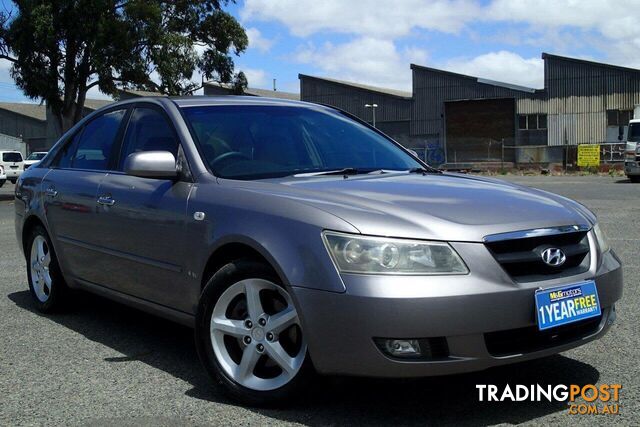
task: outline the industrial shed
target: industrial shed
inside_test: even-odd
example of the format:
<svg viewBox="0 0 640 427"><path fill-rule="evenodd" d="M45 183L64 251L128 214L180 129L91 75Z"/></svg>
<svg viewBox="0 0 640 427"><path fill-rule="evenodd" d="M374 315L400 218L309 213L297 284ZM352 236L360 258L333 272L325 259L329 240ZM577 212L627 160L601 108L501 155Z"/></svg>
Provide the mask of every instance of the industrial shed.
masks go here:
<svg viewBox="0 0 640 427"><path fill-rule="evenodd" d="M243 91L243 95L248 96L267 97L292 100L300 100L300 94L295 93L263 89L248 87ZM224 84L215 82L205 82L203 87L205 96L220 96L237 95L232 86L228 84Z"/></svg>
<svg viewBox="0 0 640 427"><path fill-rule="evenodd" d="M50 118L50 113L44 104L26 103L0 103L0 135L5 135L11 137L20 139L25 145L23 152L43 151L48 150L59 137L59 131L56 130L55 121ZM85 115L113 101L107 100L87 99L85 103Z"/></svg>
<svg viewBox="0 0 640 427"><path fill-rule="evenodd" d="M339 80L299 74L301 100L316 103L334 106L350 113L369 123L373 122L373 109L364 106L377 104L376 112L376 127L407 146L411 146L410 137L410 126L412 93L360 84Z"/></svg>
<svg viewBox="0 0 640 427"><path fill-rule="evenodd" d="M436 163L454 163L504 160L518 162L563 162L567 146L591 143L617 143L626 140L626 128L635 104L640 104L640 70L544 53L544 88L530 88L412 64L412 93L405 93L330 79L300 75L301 99L335 106L371 122L371 111L364 108L367 103L377 102L378 127L409 148L423 151L426 158ZM432 152L442 153L438 156L430 156Z"/></svg>

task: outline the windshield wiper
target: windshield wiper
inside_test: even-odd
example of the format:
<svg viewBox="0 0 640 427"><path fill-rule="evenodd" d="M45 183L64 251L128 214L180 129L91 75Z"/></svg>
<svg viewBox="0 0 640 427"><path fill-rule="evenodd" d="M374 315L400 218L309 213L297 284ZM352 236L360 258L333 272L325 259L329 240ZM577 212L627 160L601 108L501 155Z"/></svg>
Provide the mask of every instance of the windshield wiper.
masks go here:
<svg viewBox="0 0 640 427"><path fill-rule="evenodd" d="M355 175L362 172L355 168L349 167L335 170L323 171L305 173L295 174L294 177L308 177L315 176L338 175Z"/></svg>
<svg viewBox="0 0 640 427"><path fill-rule="evenodd" d="M444 173L442 171L432 167L428 166L427 168L420 167L412 168L407 171L410 173L419 173L423 175L428 174L440 174Z"/></svg>

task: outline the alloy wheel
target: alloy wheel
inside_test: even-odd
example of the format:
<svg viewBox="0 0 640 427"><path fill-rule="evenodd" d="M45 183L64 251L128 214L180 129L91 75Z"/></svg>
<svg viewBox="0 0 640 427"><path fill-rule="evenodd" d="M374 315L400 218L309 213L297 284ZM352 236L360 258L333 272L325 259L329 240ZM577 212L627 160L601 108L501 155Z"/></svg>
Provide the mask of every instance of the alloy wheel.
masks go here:
<svg viewBox="0 0 640 427"><path fill-rule="evenodd" d="M34 239L32 243L30 255L30 264L29 264L31 279L34 292L39 301L43 303L49 299L52 289L52 280L50 271L51 257L51 252L47 241L43 235L37 235Z"/></svg>
<svg viewBox="0 0 640 427"><path fill-rule="evenodd" d="M212 313L210 324L211 341L215 355L222 368L234 381L249 389L263 391L273 390L283 386L294 378L302 366L306 355L307 347L303 337L298 315L290 296L283 288L263 279L245 279L234 284L224 291L216 303Z"/></svg>

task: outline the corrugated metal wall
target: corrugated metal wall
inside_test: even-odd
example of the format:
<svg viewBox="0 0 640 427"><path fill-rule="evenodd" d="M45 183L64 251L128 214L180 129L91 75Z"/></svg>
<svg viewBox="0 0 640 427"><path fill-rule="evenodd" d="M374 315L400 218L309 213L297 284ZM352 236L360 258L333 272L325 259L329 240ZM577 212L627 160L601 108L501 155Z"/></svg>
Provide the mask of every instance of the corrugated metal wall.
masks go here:
<svg viewBox="0 0 640 427"><path fill-rule="evenodd" d="M24 155L22 156L26 156L26 144L19 138L3 134L0 134L0 151L19 151Z"/></svg>
<svg viewBox="0 0 640 427"><path fill-rule="evenodd" d="M46 123L40 120L11 112L6 110L0 110L0 133L16 137L30 138L37 137L44 137L46 134Z"/></svg>
<svg viewBox="0 0 640 427"><path fill-rule="evenodd" d="M376 115L376 122L395 121L408 121L411 116L411 99L395 96L351 86L343 85L324 80L300 76L301 100L305 101L330 105L344 110L370 123L372 119L372 110L364 107L365 104L377 104Z"/></svg>
<svg viewBox="0 0 640 427"><path fill-rule="evenodd" d="M635 104L640 104L640 71L559 57L552 55L545 55L545 73L546 99L523 98L518 100L516 106L518 114L544 113L548 115L548 145L555 146L567 144L572 145L587 143L601 143L607 141L607 127L606 110L632 110Z"/></svg>
<svg viewBox="0 0 640 427"><path fill-rule="evenodd" d="M413 87L414 103L411 118L411 131L412 135L432 134L443 133L444 103L448 101L470 99L507 98L518 98L533 94L500 86L480 82L475 78L412 65L413 77Z"/></svg>

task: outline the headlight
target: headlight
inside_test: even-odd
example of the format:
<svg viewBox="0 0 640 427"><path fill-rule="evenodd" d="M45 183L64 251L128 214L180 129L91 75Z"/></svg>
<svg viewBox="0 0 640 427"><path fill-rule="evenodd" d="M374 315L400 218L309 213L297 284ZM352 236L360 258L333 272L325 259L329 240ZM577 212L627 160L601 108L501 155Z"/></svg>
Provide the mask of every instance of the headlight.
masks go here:
<svg viewBox="0 0 640 427"><path fill-rule="evenodd" d="M599 225L600 224L596 224L593 228L594 233L599 246L602 253L606 252L610 250L610 246L607 238L606 235L602 230Z"/></svg>
<svg viewBox="0 0 640 427"><path fill-rule="evenodd" d="M462 260L449 244L443 242L427 241L417 241L353 235L331 232L324 232L323 235L326 246L338 270L343 273L378 274L434 275L451 274L468 274L468 269Z"/></svg>

